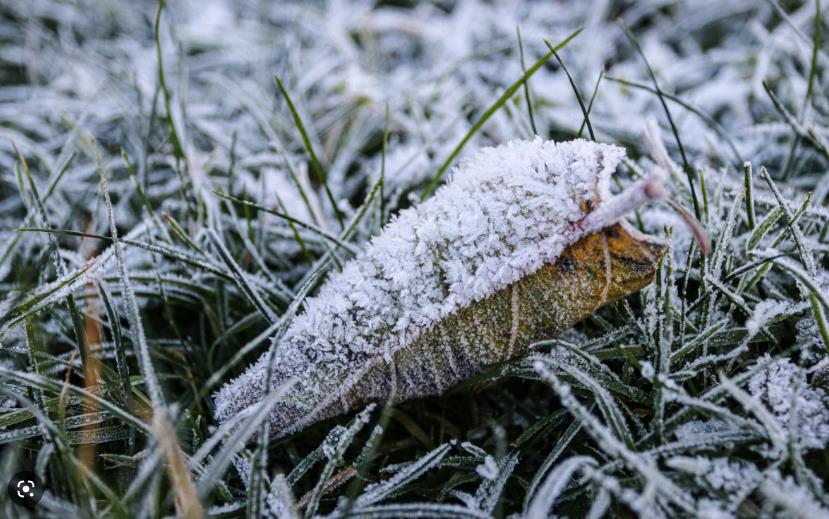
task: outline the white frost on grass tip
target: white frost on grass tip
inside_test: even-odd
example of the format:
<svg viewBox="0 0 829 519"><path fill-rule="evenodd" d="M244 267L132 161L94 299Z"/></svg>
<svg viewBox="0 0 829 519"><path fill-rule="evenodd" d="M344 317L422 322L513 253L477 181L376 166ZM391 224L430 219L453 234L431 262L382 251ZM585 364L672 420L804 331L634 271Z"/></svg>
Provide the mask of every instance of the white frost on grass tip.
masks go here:
<svg viewBox="0 0 829 519"><path fill-rule="evenodd" d="M399 213L357 258L345 264L341 272L332 274L316 296L307 300L305 312L296 318L283 338L275 345L274 386L296 376L298 381L286 403L280 403L270 412L279 436L302 427L296 420L332 396L332 380L343 381L360 370L373 357L391 358L392 353L411 344L443 318L506 287L555 260L565 248L583 236L611 224L628 211L661 194L658 182L645 183L612 197L609 190L610 176L625 153L620 147L581 140L558 143L539 139L511 142L497 147L483 148L454 171L449 181L424 203ZM220 390L215 399L217 418L224 420L262 399L268 354L264 355L247 371Z"/></svg>

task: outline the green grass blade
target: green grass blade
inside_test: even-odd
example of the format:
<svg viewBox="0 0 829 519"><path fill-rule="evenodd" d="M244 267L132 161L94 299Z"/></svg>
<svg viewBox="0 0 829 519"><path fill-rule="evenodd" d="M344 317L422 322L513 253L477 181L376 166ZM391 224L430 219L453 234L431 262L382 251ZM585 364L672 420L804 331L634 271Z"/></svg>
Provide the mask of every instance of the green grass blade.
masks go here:
<svg viewBox="0 0 829 519"><path fill-rule="evenodd" d="M523 85L523 89L525 100L527 107L530 124L534 135L538 135L538 132L533 112L533 107L530 95L529 86L529 81L525 81ZM520 27L518 24L516 28L519 50L519 58L523 75L527 73L524 54L524 47L521 34Z"/></svg>
<svg viewBox="0 0 829 519"><path fill-rule="evenodd" d="M695 215L698 220L701 220L701 215L699 203L696 192L694 173L690 165L677 128L669 108L665 100L665 96L659 86L656 75L638 41L635 37L620 19L618 23L645 64L653 85L654 90L658 97L665 113L679 149L683 164L683 168L686 174L692 199Z"/></svg>
<svg viewBox="0 0 829 519"><path fill-rule="evenodd" d="M312 165L317 174L319 180L322 185L342 230L344 227L343 215L342 215L330 189L325 171L319 161L304 124L291 98L283 84L280 78L276 75L275 79L281 93L285 100L294 119L295 124L300 133L307 152L311 159Z"/></svg>
<svg viewBox="0 0 829 519"><path fill-rule="evenodd" d="M583 115L583 124L586 123L591 140L595 141L596 140L592 125L589 118L589 113L579 89L563 61L552 45L548 40L544 40L544 42L553 54L567 77Z"/></svg>
<svg viewBox="0 0 829 519"><path fill-rule="evenodd" d="M489 107L476 121L459 143L453 150L431 180L420 197L421 202L427 198L437 185L444 174L452 164L465 145L472 137L495 112L505 104L524 83L548 61L553 57L555 51L561 50L565 46L573 39L580 34L583 29L578 29L563 40L554 47L554 51L550 51L540 58Z"/></svg>

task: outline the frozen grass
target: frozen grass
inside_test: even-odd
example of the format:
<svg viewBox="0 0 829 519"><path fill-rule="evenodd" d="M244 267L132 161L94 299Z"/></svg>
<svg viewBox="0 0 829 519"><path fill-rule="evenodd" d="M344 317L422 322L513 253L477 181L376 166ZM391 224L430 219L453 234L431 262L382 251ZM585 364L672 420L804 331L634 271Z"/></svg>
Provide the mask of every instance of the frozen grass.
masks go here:
<svg viewBox="0 0 829 519"><path fill-rule="evenodd" d="M176 2L159 10L157 3L110 0L70 3L47 0L6 0L0 8L0 481L25 467L38 471L50 486L37 511L42 516L313 516L425 517L558 516L829 516L829 402L827 261L829 140L824 16L816 2L737 0L594 2L487 3L474 0L410 6L403 2ZM267 413L290 389L288 385L266 395L256 412L218 425L210 396L278 340L329 271L340 269L390 218L429 194L447 168L476 148L535 134L567 140L580 135L626 147L629 156L617 173L622 186L658 166L668 171L680 202L696 211L712 239L712 254L702 257L678 215L666 206L643 210L630 221L673 242L653 286L601 311L561 336L538 344L529 358L492 368L441 397L367 409L270 441ZM0 515L26 515L1 493ZM583 27L554 57L544 40L560 42Z"/></svg>

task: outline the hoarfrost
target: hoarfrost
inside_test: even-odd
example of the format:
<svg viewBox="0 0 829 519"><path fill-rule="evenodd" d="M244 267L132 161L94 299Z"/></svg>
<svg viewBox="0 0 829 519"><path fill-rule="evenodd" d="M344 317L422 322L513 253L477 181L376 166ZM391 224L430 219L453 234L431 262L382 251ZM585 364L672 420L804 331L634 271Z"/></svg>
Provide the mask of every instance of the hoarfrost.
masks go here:
<svg viewBox="0 0 829 519"><path fill-rule="evenodd" d="M796 325L797 334L796 339L797 344L801 345L801 352L802 360L809 363L814 363L819 361L825 357L826 348L814 317L808 316L798 321Z"/></svg>
<svg viewBox="0 0 829 519"><path fill-rule="evenodd" d="M770 84L787 106L799 106L807 88L807 78L796 69L808 69L811 2L774 2L703 0L670 4L657 0L619 6L610 1L516 2L465 1L427 4L404 10L384 3L334 1L265 3L214 1L168 3L162 22L162 51L173 87L175 119L191 134L187 152L205 175L205 188L222 188L230 181L253 200L273 208L278 193L290 216L336 225L317 189L309 188L307 205L288 178L286 162L298 163L296 133L273 101L272 72L277 71L299 93L297 101L315 142L342 135L344 151L320 153L323 161L333 160L330 180L336 199L359 200L359 189L379 174L379 156L363 157L357 139L381 130L384 103L394 118L386 162L387 207L394 211L398 194L424 182L468 129L477 109L484 107L503 86L521 74L514 29L520 23L529 59L546 50L540 38L565 34L582 25L587 29L562 53L580 85L592 85L603 63L608 70L590 114L600 139L635 143L635 132L654 112L666 126L658 98L648 91L614 83L609 77L645 82L642 63L612 23L617 13L635 30L665 92L672 92L716 118L743 157L771 168L785 161L790 151L791 128L774 117L762 83ZM73 133L91 131L102 142L123 144L130 155L149 153L138 170L156 210L180 214L179 185L160 133L144 144L143 115L155 110L158 67L152 39L153 6L142 2L86 2L78 5L42 0L7 0L0 9L9 29L2 52L5 62L32 82L2 86L0 111L4 132L51 170L60 163L59 143L74 141ZM806 447L826 444L825 347L813 316L802 318L796 327L801 365L814 366L810 387L805 372L788 361L776 362L752 378L749 390L769 408L784 429L795 423ZM554 67L541 67L529 87L537 106L555 106L555 110L537 110L539 134L573 132L583 118L564 75ZM0 245L20 237L19 246L0 247L26 260L43 235L16 232L27 209L14 191L13 155L5 138L0 145L5 200L0 200ZM766 515L826 517L825 507L792 478L775 471L757 492L767 499ZM51 216L65 216L77 206L92 212L98 234L108 221L91 200L88 178L95 168L80 155L46 206ZM803 215L804 228L824 226L827 183L819 150L799 145L791 186L814 191L813 204ZM726 141L694 115L670 104L692 165L725 160ZM154 241L153 228L142 216L117 157L107 157L107 168L114 170L115 218L134 237ZM522 108L507 104L466 147L530 134ZM681 270L691 238L677 214L656 206L641 213L645 231L672 227L674 262ZM722 447L722 437L741 430L720 420L688 421L673 431L680 444ZM64 340L66 311L51 305L95 278L91 273L65 286L41 285L46 290L61 288L35 309L56 308L39 314L45 338ZM193 271L163 257L155 267L148 253L132 247L124 262L132 274L161 273L172 282L186 281ZM266 251L278 260L298 254L297 244L273 218L260 213ZM711 213L707 226L714 231L722 216L719 206L723 190L741 189L741 177L730 168L727 179L706 173ZM781 312L797 312L753 296L742 299L752 312L745 326L752 337ZM652 492L620 491L633 480L597 475L594 479L633 508L653 501ZM804 119L822 142L826 136L826 102L820 95ZM733 489L733 474L743 462L715 459L717 480L697 482ZM704 498L696 503L700 517L732 517L724 503ZM22 354L23 331L19 325L1 332L8 353ZM370 352L375 344L320 351L333 361ZM773 271L767 283L771 298L787 298L785 286ZM437 305L409 318L413 327L441 312ZM21 295L11 286L0 306L4 316ZM51 377L67 370L68 354L42 372ZM112 275L111 248L101 255L101 275ZM755 192L758 209L777 206L771 195ZM0 281L14 274L11 262L0 262ZM338 123L356 113L352 132L342 132ZM822 255L826 245L807 235L807 245ZM711 322L731 317L718 307L711 309ZM61 250L76 269L83 255ZM379 318L371 332L384 336L385 318ZM361 169L346 175L351 153ZM272 282L257 273L252 279L258 288ZM233 460L247 480L246 458ZM408 467L402 463L377 470L390 473ZM579 344L584 338L573 330L566 339ZM200 274L195 281L210 286L213 278ZM336 444L327 444L321 450L334 457ZM652 364L642 363L642 375L652 375ZM238 159L231 169L234 134ZM562 384L561 396L579 395ZM671 154L678 159L672 139L665 140ZM290 278L305 267L291 264ZM297 171L301 182L309 184L305 171ZM776 20L785 8L792 19ZM795 208L803 201L786 193ZM339 312L351 311L347 297ZM772 242L776 229L759 243ZM158 299L140 297L139 306ZM255 402L258 388L245 396ZM698 269L685 274L694 281ZM817 55L823 70L825 53ZM274 509L290 501L276 500ZM463 288L475 294L475 284ZM8 399L0 407L18 404Z"/></svg>
<svg viewBox="0 0 829 519"><path fill-rule="evenodd" d="M770 321L776 317L789 311L792 305L788 302L771 300L766 300L759 303L755 306L754 311L751 316L746 322L745 326L748 331L748 337L753 337Z"/></svg>
<svg viewBox="0 0 829 519"><path fill-rule="evenodd" d="M483 149L456 168L447 184L422 205L402 211L357 257L328 279L317 296L307 299L305 313L297 317L277 347L275 385L294 375L301 375L296 394L305 401L291 403L306 413L330 397L330 380L342 380L364 368L369 358L380 355L389 361L394 352L409 345L441 319L504 288L556 259L564 248L592 230L597 221L614 214L609 188L610 177L625 151L618 147L581 140L557 143L536 138ZM261 399L267 353L241 376L224 387L216 396L216 415L222 421ZM281 435L300 424L284 423ZM280 419L278 405L271 418Z"/></svg>
<svg viewBox="0 0 829 519"><path fill-rule="evenodd" d="M726 458L716 458L708 461L707 473L697 479L705 483L712 488L723 492L727 494L732 495L742 490L747 482L755 480L760 476L760 472L757 467L750 463L738 460L733 461Z"/></svg>
<svg viewBox="0 0 829 519"><path fill-rule="evenodd" d="M336 425L329 433L321 446L323 454L329 459L333 459L337 454L341 440L347 432L347 427Z"/></svg>
<svg viewBox="0 0 829 519"><path fill-rule="evenodd" d="M291 489L283 474L277 474L271 482L270 488L266 500L265 518L270 519L283 519L298 518L299 514L297 513Z"/></svg>
<svg viewBox="0 0 829 519"><path fill-rule="evenodd" d="M640 364L640 369L642 377L648 380L653 380L655 373L655 369L652 363L643 360Z"/></svg>
<svg viewBox="0 0 829 519"><path fill-rule="evenodd" d="M719 502L709 499L702 499L697 502L699 517L702 519L732 519L734 515L725 510L723 510Z"/></svg>
<svg viewBox="0 0 829 519"><path fill-rule="evenodd" d="M818 449L824 448L829 440L829 397L823 389L814 387L808 384L805 371L787 359L781 359L770 363L763 370L751 377L748 388L752 396L760 400L778 419L781 424L790 424L793 404L797 410L796 422L797 428L796 441L804 448ZM758 363L768 362L770 358L766 355L759 359ZM800 394L795 394L796 385L800 387Z"/></svg>
<svg viewBox="0 0 829 519"><path fill-rule="evenodd" d="M760 487L760 492L766 497L765 508L769 511L782 508L783 514L767 514L776 517L795 517L805 519L829 519L829 511L819 503L811 492L801 486L790 476L782 476L779 471L773 471Z"/></svg>
<svg viewBox="0 0 829 519"><path fill-rule="evenodd" d="M233 464L240 477L245 483L247 485L250 478L251 468L251 461L249 456L249 452L244 454L240 454L236 456L231 460Z"/></svg>
<svg viewBox="0 0 829 519"><path fill-rule="evenodd" d="M499 471L498 466L495 460L491 455L487 455L482 464L476 466L476 473L481 477L487 480L493 480L497 478Z"/></svg>

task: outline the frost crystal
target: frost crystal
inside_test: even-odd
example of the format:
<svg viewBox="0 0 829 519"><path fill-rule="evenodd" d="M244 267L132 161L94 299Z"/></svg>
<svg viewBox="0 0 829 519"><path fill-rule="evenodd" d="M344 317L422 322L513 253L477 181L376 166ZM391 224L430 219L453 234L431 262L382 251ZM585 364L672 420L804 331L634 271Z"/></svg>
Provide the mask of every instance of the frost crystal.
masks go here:
<svg viewBox="0 0 829 519"><path fill-rule="evenodd" d="M655 370L654 365L647 361L643 361L640 363L641 369L641 373L642 377L648 380L653 380L655 374Z"/></svg>
<svg viewBox="0 0 829 519"><path fill-rule="evenodd" d="M712 488L732 495L737 493L742 490L747 483L759 478L760 472L757 467L749 463L737 460L733 461L726 458L716 458L711 460L708 466L708 472L699 479L703 480Z"/></svg>
<svg viewBox="0 0 829 519"><path fill-rule="evenodd" d="M494 480L498 477L499 469L497 464L495 460L491 455L487 455L483 463L475 467L478 475L484 479L489 480Z"/></svg>
<svg viewBox="0 0 829 519"><path fill-rule="evenodd" d="M770 321L779 315L784 313L790 309L791 304L782 301L766 300L757 304L752 315L746 322L746 326L749 336L754 336Z"/></svg>
<svg viewBox="0 0 829 519"><path fill-rule="evenodd" d="M695 442L705 443L706 439L713 435L725 433L734 433L739 432L739 429L722 421L713 419L706 421L702 421L696 420L685 423L676 429L675 433L677 440L690 443Z"/></svg>
<svg viewBox="0 0 829 519"><path fill-rule="evenodd" d="M797 334L796 338L796 342L801 348L801 361L808 363L814 363L818 362L825 357L826 347L821 336L817 323L811 315L803 318L797 322L796 327Z"/></svg>
<svg viewBox="0 0 829 519"><path fill-rule="evenodd" d="M791 422L793 405L797 410L795 423L798 429L797 439L803 448L822 449L829 441L829 396L821 389L807 384L805 372L786 358L772 363L765 369L751 378L748 387L751 394L762 401L773 413L784 427L788 427ZM759 359L759 363L768 362L768 355ZM799 393L795 394L795 387L799 387Z"/></svg>
<svg viewBox="0 0 829 519"><path fill-rule="evenodd" d="M250 479L251 467L250 459L245 455L240 455L233 458L232 462L238 473L241 479L247 483Z"/></svg>
<svg viewBox="0 0 829 519"><path fill-rule="evenodd" d="M559 143L537 139L529 141L514 141L498 147L484 148L454 171L450 180L429 201L401 212L365 250L326 282L316 297L308 299L305 312L296 318L277 347L274 378L275 386L296 375L299 381L289 404L278 404L271 416L284 428L279 435L302 426L295 421L332 396L331 380L343 381L359 372L373 356L389 359L395 351L406 347L443 318L502 289L555 260L564 248L596 229L597 222L607 225L620 216L610 201L609 178L624 154L623 148L581 140ZM262 399L267 355L263 355L247 372L223 388L216 397L216 414L222 421Z"/></svg>
<svg viewBox="0 0 829 519"><path fill-rule="evenodd" d="M818 502L810 491L797 483L791 476L783 476L778 469L771 472L770 477L761 485L760 490L766 499L766 505L772 508L780 508L786 512L782 514L774 514L773 517L825 518L829 516L829 511Z"/></svg>

